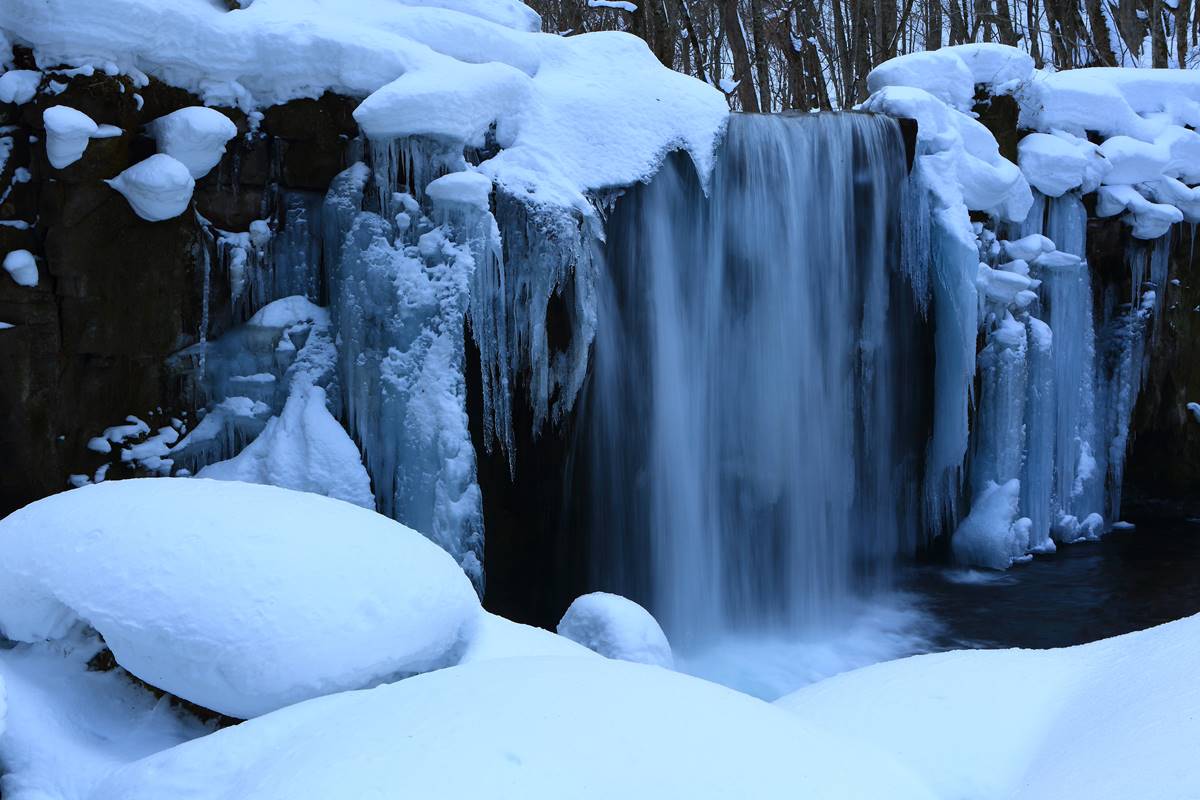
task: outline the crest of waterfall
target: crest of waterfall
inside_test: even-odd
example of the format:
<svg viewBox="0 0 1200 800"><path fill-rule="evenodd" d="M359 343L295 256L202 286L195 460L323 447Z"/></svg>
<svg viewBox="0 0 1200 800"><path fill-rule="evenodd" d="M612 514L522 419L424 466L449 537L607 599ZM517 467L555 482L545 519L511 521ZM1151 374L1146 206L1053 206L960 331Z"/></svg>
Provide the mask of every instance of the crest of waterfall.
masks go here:
<svg viewBox="0 0 1200 800"><path fill-rule="evenodd" d="M791 630L834 621L865 574L877 575L917 534L921 442L908 440L921 426L907 355L918 327L926 283L902 278L899 221L905 182L903 145L896 122L880 116L846 115L734 116L707 195L684 159L672 158L649 184L632 189L609 218L605 271L598 283L595 360L586 409L589 490L601 583L647 601L676 643L693 644L728 630ZM924 246L919 232L905 242L907 250Z"/></svg>

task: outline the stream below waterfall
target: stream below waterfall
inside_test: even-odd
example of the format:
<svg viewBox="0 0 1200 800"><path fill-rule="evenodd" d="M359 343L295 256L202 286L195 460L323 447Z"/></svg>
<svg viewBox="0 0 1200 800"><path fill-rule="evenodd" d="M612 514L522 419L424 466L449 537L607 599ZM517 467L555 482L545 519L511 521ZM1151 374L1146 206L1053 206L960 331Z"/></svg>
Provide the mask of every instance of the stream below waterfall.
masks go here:
<svg viewBox="0 0 1200 800"><path fill-rule="evenodd" d="M802 639L728 638L702 652L679 654L680 669L771 700L810 683L844 671L915 654L965 648L1049 648L1070 646L1139 630L1200 613L1200 518L1131 517L1135 530L1114 530L1099 541L1073 544L1003 572L927 564L909 566L897 574L898 591L863 603L846 624Z"/></svg>

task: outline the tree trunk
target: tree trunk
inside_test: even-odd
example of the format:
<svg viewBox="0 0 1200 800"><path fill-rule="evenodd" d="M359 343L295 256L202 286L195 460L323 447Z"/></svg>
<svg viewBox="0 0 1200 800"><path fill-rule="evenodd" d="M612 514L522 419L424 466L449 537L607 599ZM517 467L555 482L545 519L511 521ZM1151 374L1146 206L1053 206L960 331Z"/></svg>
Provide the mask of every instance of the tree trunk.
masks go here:
<svg viewBox="0 0 1200 800"><path fill-rule="evenodd" d="M1098 66L1115 66L1117 62L1111 43L1111 33L1101 5L1104 0L1085 0L1086 10L1091 31L1092 53L1092 62Z"/></svg>
<svg viewBox="0 0 1200 800"><path fill-rule="evenodd" d="M925 8L926 12L926 29L925 50L937 50L942 46L943 26L943 11L941 0L926 0Z"/></svg>
<svg viewBox="0 0 1200 800"><path fill-rule="evenodd" d="M757 77L759 104L760 111L769 112L772 108L769 62L769 52L765 32L765 21L762 6L762 0L750 0L751 22L751 32L754 49L754 59Z"/></svg>
<svg viewBox="0 0 1200 800"><path fill-rule="evenodd" d="M733 58L734 78L738 82L737 95L742 111L751 112L759 111L753 84L752 69L743 28L741 24L737 0L722 0L722 26Z"/></svg>

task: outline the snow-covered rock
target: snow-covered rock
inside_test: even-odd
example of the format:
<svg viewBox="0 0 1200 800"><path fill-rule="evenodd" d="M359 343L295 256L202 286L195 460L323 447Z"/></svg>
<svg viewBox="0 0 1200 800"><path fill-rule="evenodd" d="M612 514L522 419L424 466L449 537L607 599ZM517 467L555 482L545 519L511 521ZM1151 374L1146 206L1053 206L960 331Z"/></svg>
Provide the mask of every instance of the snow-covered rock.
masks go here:
<svg viewBox="0 0 1200 800"><path fill-rule="evenodd" d="M22 105L29 102L35 95L42 76L40 72L32 70L11 70L0 74L0 102Z"/></svg>
<svg viewBox="0 0 1200 800"><path fill-rule="evenodd" d="M623 32L598 32L568 37L539 33L539 16L515 0L409 0L364 4L355 0L259 0L232 13L211 0L110 0L102 5L88 0L9 0L0 6L0 31L32 47L39 63L113 65L143 83L148 75L198 94L206 105L237 106L246 111L330 91L366 100L356 114L362 127L376 141L404 135L430 136L457 145L479 141L493 121L501 153L480 165L483 172L518 196L592 213L583 195L588 190L627 185L650 176L672 148L688 150L702 176L710 174L716 143L728 118L728 106L719 89L663 67L641 39Z"/></svg>
<svg viewBox="0 0 1200 800"><path fill-rule="evenodd" d="M436 203L445 206L461 205L485 211L489 211L489 200L492 189L492 183L490 179L476 172L462 171L445 175L431 182L426 188L427 195Z"/></svg>
<svg viewBox="0 0 1200 800"><path fill-rule="evenodd" d="M218 164L225 151L225 144L237 135L237 127L228 117L212 108L200 106L193 106L180 109L155 120L147 126L156 139L159 152L171 156L185 165L194 179L200 179Z"/></svg>
<svg viewBox="0 0 1200 800"><path fill-rule="evenodd" d="M363 465L357 447L327 408L325 389L310 385L298 388L289 395L281 415L269 419L261 434L234 458L205 466L196 477L270 485L323 495L374 510L375 504L369 477Z"/></svg>
<svg viewBox="0 0 1200 800"><path fill-rule="evenodd" d="M387 518L338 500L273 487L222 481L158 478L101 483L40 500L0 521L0 629L7 638L31 642L61 637L80 619L99 631L121 665L150 684L211 709L237 717L250 717L320 694L365 686L454 663L477 618L480 606L470 582L450 557L419 534Z"/></svg>
<svg viewBox="0 0 1200 800"><path fill-rule="evenodd" d="M34 256L27 250L19 249L7 253L3 261L3 267L15 283L24 287L35 287L39 281L39 273Z"/></svg>
<svg viewBox="0 0 1200 800"><path fill-rule="evenodd" d="M302 703L168 750L119 770L97 788L91 797L130 800L185 796L194 800L237 798L241 800L390 797L507 798L524 800L675 797L708 800L733 798L851 797L932 798L932 794L905 769L848 736L831 736L780 709L725 688L670 671L605 659L547 657L497 660L443 670L361 692L339 694Z"/></svg>
<svg viewBox="0 0 1200 800"><path fill-rule="evenodd" d="M556 627L559 634L609 658L673 668L674 663L671 648L662 628L650 613L637 603L618 595L602 592L594 592L577 598L570 606Z"/></svg>
<svg viewBox="0 0 1200 800"><path fill-rule="evenodd" d="M1034 70L1034 61L1027 53L1017 48L993 43L974 43L925 51L917 51L888 60L871 71L867 83L869 92L873 94L888 86L910 87L922 89L951 107L963 112L970 111L974 101L976 85L985 85L992 94L1010 94L1030 78Z"/></svg>
<svg viewBox="0 0 1200 800"><path fill-rule="evenodd" d="M137 215L148 221L160 221L173 218L183 213L190 203L195 182L187 166L169 155L158 153L126 169L115 178L105 182L123 195Z"/></svg>
<svg viewBox="0 0 1200 800"><path fill-rule="evenodd" d="M863 668L807 687L776 702L806 721L854 737L894 754L917 771L940 797L969 797L975 800L1086 797L1096 800L1123 800L1134 797L1187 798L1200 796L1200 772L1194 768L1194 745L1200 738L1200 690L1194 678L1194 666L1200 658L1200 615L1132 634L1060 650L976 650L924 655Z"/></svg>
<svg viewBox="0 0 1200 800"><path fill-rule="evenodd" d="M1027 135L1018 142L1019 164L1031 185L1049 197L1058 197L1071 189L1080 188L1084 193L1094 191L1112 168L1097 145L1066 133L1051 134L1034 132Z"/></svg>
<svg viewBox="0 0 1200 800"><path fill-rule="evenodd" d="M87 115L73 108L57 105L43 110L43 121L46 132L46 153L51 166L57 169L63 169L80 159L87 147L89 138L98 131L98 125Z"/></svg>

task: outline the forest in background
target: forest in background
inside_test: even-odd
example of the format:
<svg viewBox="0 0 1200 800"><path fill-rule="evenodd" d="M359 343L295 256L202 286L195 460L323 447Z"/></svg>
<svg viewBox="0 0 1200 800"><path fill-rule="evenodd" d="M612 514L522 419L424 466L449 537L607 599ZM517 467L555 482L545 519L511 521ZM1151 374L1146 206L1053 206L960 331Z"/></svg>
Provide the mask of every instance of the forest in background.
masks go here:
<svg viewBox="0 0 1200 800"><path fill-rule="evenodd" d="M564 34L606 30L624 30L642 37L663 64L722 88L735 111L848 108L867 98L867 74L877 65L898 55L971 42L995 42L1026 49L1039 67L1062 69L1096 66L1191 68L1200 63L1200 19L1191 0L878 0L651 0L636 3L619 0L527 0L542 16L545 31Z"/></svg>

